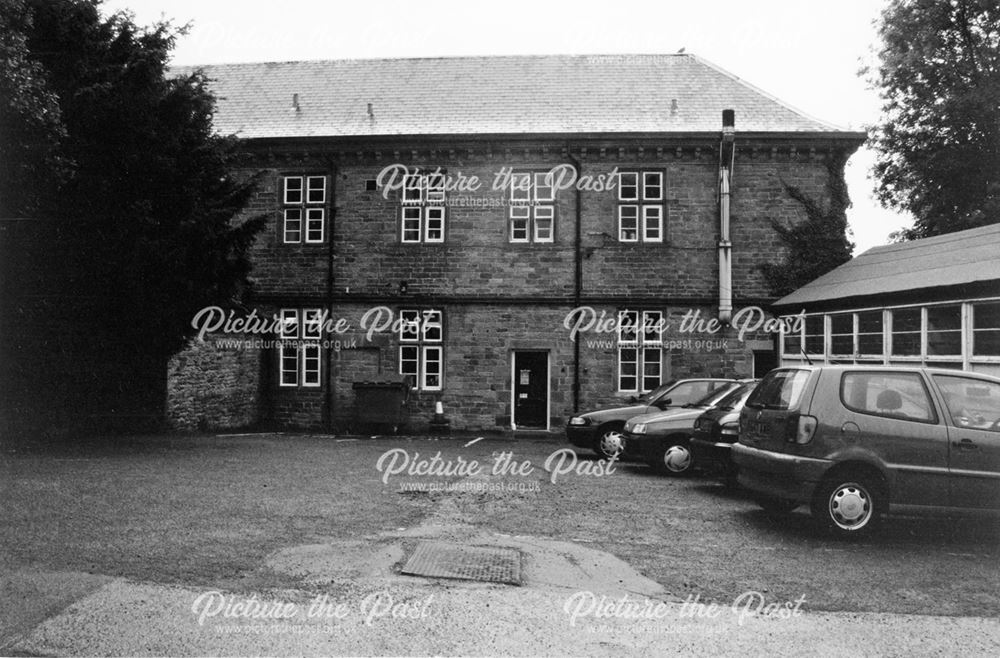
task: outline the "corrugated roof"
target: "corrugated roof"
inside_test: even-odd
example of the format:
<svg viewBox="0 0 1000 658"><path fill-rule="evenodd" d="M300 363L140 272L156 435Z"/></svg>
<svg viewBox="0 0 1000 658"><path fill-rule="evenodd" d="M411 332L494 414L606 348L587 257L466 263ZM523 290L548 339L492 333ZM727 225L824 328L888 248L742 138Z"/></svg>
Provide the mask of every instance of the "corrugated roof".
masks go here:
<svg viewBox="0 0 1000 658"><path fill-rule="evenodd" d="M840 133L856 140L860 135L814 119L714 65L691 54L662 55L540 56L313 61L216 65L174 68L178 74L202 67L219 99L215 124L222 133L236 133L245 138L400 135L720 132L722 109L735 109L738 132ZM297 95L298 111L293 107L293 95Z"/></svg>
<svg viewBox="0 0 1000 658"><path fill-rule="evenodd" d="M1000 223L924 239L873 248L777 301L774 306L799 306L841 299L917 291L935 288L995 281L1000 295Z"/></svg>

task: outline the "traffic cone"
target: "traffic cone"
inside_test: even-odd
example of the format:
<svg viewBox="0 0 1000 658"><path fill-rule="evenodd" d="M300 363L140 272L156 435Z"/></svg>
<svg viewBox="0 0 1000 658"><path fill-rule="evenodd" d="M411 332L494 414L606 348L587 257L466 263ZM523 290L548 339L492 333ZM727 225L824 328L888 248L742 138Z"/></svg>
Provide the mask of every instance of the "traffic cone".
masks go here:
<svg viewBox="0 0 1000 658"><path fill-rule="evenodd" d="M430 432L433 434L450 434L450 420L444 417L443 404L440 400L435 403L435 412L430 424Z"/></svg>

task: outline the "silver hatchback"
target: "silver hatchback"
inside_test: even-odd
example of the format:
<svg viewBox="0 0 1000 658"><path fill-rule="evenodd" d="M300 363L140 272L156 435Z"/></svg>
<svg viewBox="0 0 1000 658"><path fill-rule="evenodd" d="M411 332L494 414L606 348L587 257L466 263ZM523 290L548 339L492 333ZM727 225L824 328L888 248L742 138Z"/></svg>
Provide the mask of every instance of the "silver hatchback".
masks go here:
<svg viewBox="0 0 1000 658"><path fill-rule="evenodd" d="M809 505L813 516L837 535L854 537L871 531L888 511L1000 509L1000 379L965 371L877 366L803 366L773 370L762 381L741 411L739 443L733 446L732 456L739 469L739 483L751 492L765 509L788 512L801 504Z"/></svg>

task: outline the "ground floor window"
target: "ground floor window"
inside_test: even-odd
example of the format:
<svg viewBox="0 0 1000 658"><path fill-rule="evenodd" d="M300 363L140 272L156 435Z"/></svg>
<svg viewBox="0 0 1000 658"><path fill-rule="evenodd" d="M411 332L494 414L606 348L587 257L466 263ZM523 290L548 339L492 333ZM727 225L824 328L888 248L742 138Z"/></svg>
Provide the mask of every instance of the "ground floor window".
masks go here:
<svg viewBox="0 0 1000 658"><path fill-rule="evenodd" d="M280 344L278 349L279 369L279 386L284 387L319 387L321 383L321 349L320 342L322 331L322 311L318 309L281 309L280 314L281 323Z"/></svg>
<svg viewBox="0 0 1000 658"><path fill-rule="evenodd" d="M618 387L620 391L641 393L649 391L660 385L662 379L663 363L662 344L663 322L663 313L658 311L623 310L619 312L618 335Z"/></svg>
<svg viewBox="0 0 1000 658"><path fill-rule="evenodd" d="M443 361L444 357L443 338L443 312L439 309L405 309L400 311L399 350L399 372L411 386L420 390L441 390L443 385Z"/></svg>

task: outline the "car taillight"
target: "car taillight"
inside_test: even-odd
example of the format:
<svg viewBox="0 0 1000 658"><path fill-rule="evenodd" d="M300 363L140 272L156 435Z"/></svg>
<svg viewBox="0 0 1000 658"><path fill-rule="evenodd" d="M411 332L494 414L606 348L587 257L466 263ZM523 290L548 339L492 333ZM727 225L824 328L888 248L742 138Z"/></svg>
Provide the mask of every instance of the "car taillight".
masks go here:
<svg viewBox="0 0 1000 658"><path fill-rule="evenodd" d="M793 441L798 444L808 444L812 439L816 430L818 422L816 418L808 415L802 415L798 417L797 430Z"/></svg>
<svg viewBox="0 0 1000 658"><path fill-rule="evenodd" d="M736 421L723 424L720 429L720 434L724 436L738 436L739 432L739 421Z"/></svg>

